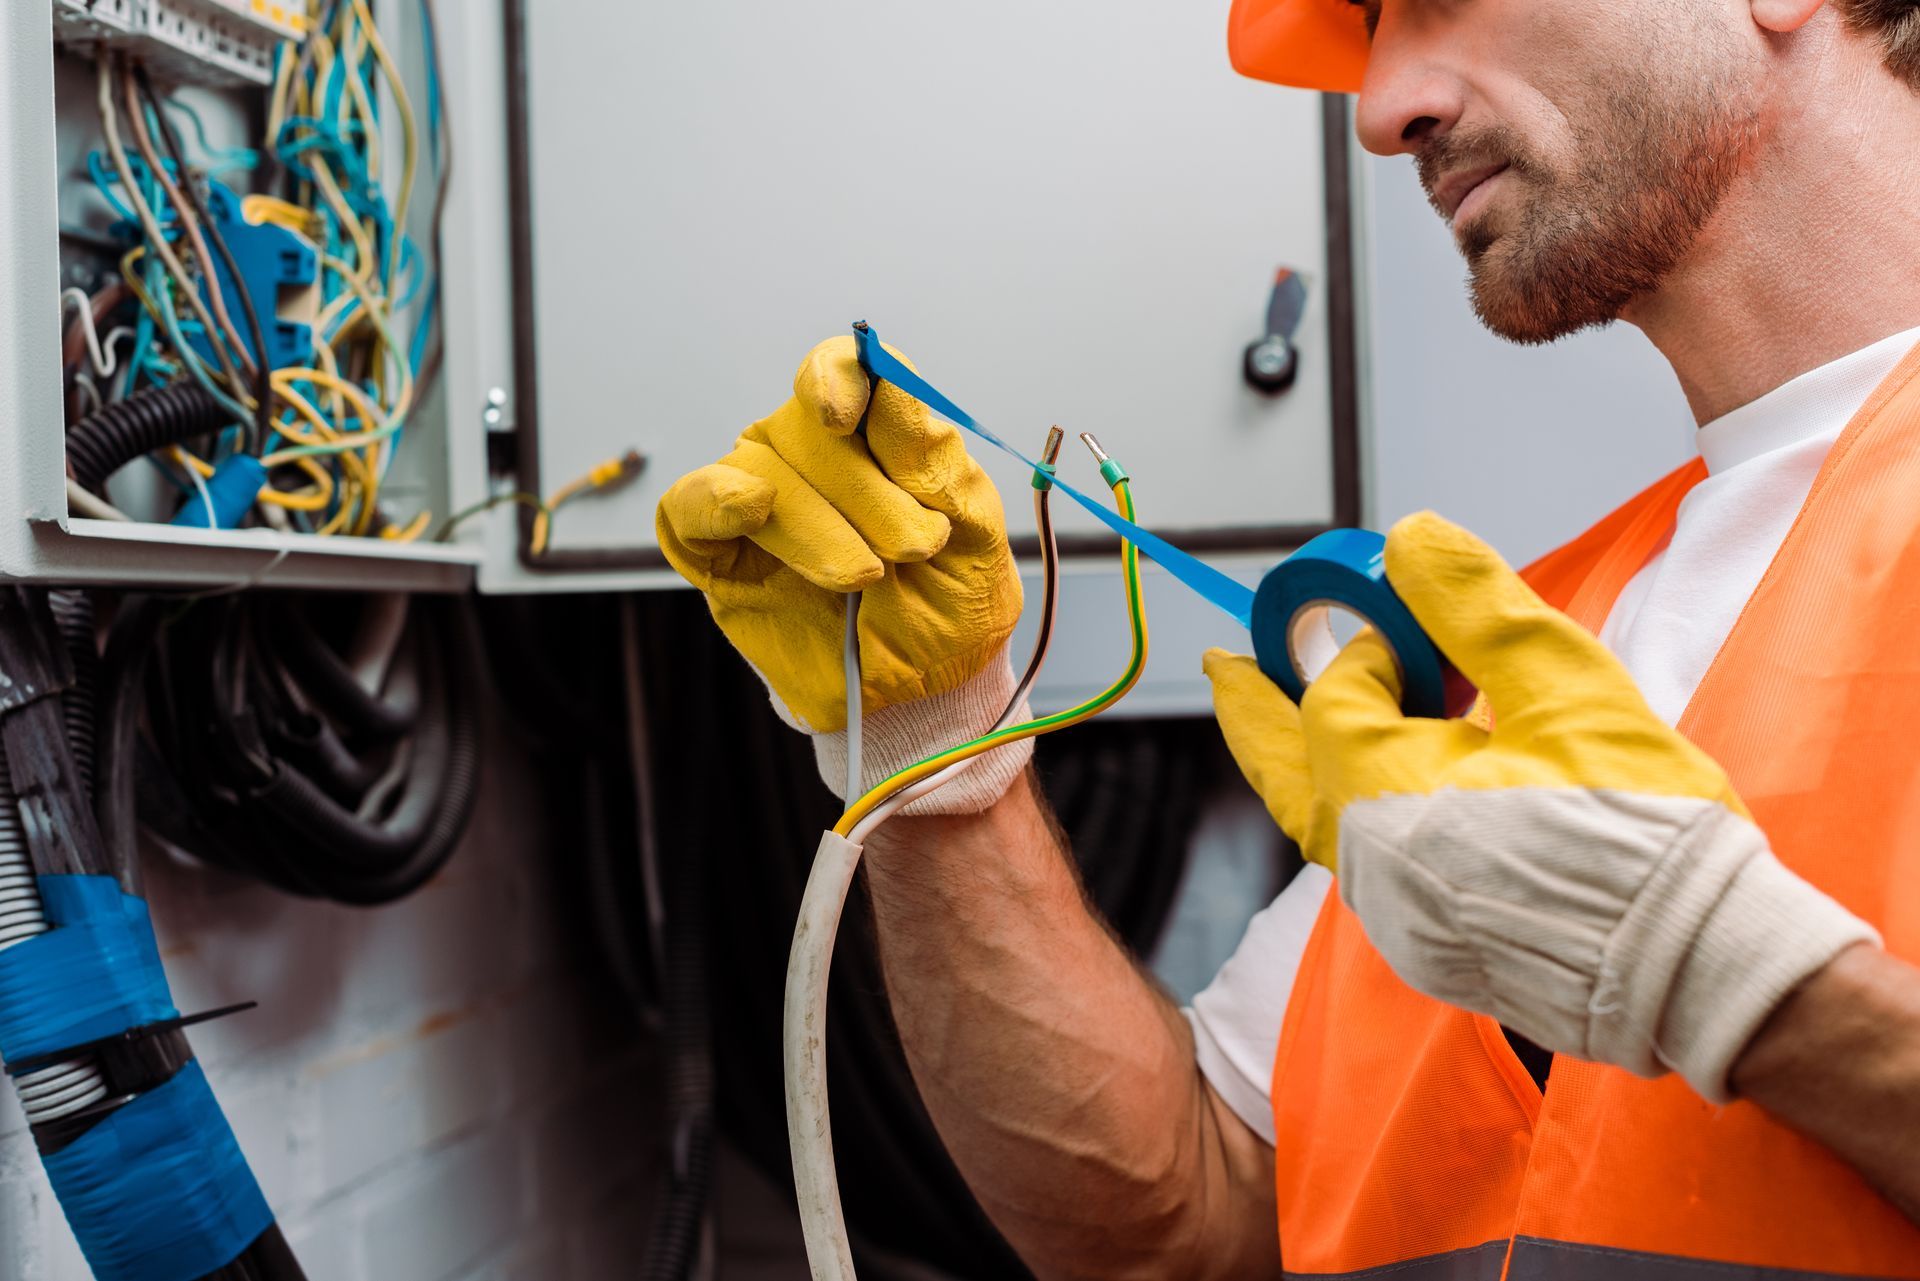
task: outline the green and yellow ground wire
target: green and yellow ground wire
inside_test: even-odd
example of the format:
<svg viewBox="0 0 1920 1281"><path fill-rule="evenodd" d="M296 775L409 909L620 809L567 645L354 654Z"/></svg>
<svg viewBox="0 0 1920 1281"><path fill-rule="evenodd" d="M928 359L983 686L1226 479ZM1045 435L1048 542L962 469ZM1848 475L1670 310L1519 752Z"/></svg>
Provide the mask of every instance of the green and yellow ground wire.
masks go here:
<svg viewBox="0 0 1920 1281"><path fill-rule="evenodd" d="M1120 676L1101 693L1075 707L1016 725L1007 726L928 757L890 776L849 806L833 829L837 836L859 843L854 834L864 820L894 795L941 770L1000 746L1072 726L1095 716L1115 705L1133 688L1142 673L1148 652L1148 634L1139 569L1139 549L1130 541L1123 541L1122 561L1132 642L1130 661ZM1136 520L1129 479L1116 462L1103 458L1102 473L1108 478L1119 512L1130 521Z"/></svg>

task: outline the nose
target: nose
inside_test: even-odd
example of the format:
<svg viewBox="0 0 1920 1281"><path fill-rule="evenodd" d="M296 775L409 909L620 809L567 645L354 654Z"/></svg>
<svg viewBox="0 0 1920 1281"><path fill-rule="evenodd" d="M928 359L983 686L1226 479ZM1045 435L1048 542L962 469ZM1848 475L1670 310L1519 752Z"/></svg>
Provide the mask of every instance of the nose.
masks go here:
<svg viewBox="0 0 1920 1281"><path fill-rule="evenodd" d="M1448 133L1458 122L1465 108L1466 89L1461 79L1448 68L1433 24L1409 22L1403 6L1386 5L1374 34L1365 77L1355 113L1358 137L1367 150L1381 156L1416 153L1426 144Z"/></svg>

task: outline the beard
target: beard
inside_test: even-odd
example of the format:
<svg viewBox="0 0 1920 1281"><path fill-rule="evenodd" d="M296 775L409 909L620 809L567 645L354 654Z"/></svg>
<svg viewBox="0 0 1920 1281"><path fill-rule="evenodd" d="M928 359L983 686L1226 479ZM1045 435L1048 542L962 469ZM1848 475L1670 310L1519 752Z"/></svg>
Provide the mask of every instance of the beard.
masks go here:
<svg viewBox="0 0 1920 1281"><path fill-rule="evenodd" d="M1637 82L1614 90L1575 135L1577 167L1563 174L1530 153L1521 137L1500 125L1441 137L1418 153L1419 176L1430 195L1441 175L1461 168L1506 163L1507 190L1462 229L1457 239L1468 264L1472 306L1484 326L1509 341L1536 345L1614 321L1634 298L1655 291L1689 252L1747 163L1758 137L1758 112L1739 85L1704 78L1664 85L1636 76Z"/></svg>

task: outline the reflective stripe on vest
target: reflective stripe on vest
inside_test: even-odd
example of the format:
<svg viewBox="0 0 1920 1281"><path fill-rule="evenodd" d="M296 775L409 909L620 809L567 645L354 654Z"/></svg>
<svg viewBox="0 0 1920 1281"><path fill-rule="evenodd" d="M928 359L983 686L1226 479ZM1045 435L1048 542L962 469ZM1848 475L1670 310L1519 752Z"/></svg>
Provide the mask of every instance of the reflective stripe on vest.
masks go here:
<svg viewBox="0 0 1920 1281"><path fill-rule="evenodd" d="M1369 1281L1373 1278L1391 1277L1394 1281L1498 1281L1509 1249L1508 1241L1498 1240L1476 1247L1345 1273L1305 1273L1286 1271L1282 1274L1285 1281Z"/></svg>
<svg viewBox="0 0 1920 1281"><path fill-rule="evenodd" d="M1514 1243L1492 1276L1519 1281L1790 1281L1794 1278L1920 1278L1920 1231L1832 1153L1744 1101L1716 1108L1671 1075L1655 1081L1560 1055L1542 1092L1491 1021L1420 996L1394 976L1335 893L1322 909L1288 1004L1275 1060L1276 1184L1283 1263L1290 1277L1444 1277ZM1723 765L1781 861L1880 929L1890 953L1920 961L1920 767L1911 745L1920 710L1920 353L1916 347L1864 405L1832 448L1795 523L1677 726ZM1546 599L1597 631L1621 588L1668 536L1680 499L1705 473L1697 460L1662 480L1526 574Z"/></svg>
<svg viewBox="0 0 1920 1281"><path fill-rule="evenodd" d="M1818 1273L1801 1270L1712 1263L1692 1259L1521 1237L1513 1241L1509 1281L1861 1281L1857 1274ZM1284 1281L1429 1281L1500 1281L1510 1243L1501 1239L1478 1247L1342 1273L1283 1272Z"/></svg>
<svg viewBox="0 0 1920 1281"><path fill-rule="evenodd" d="M1708 1262L1696 1259L1521 1237L1514 1241L1509 1281L1870 1281L1860 1275Z"/></svg>

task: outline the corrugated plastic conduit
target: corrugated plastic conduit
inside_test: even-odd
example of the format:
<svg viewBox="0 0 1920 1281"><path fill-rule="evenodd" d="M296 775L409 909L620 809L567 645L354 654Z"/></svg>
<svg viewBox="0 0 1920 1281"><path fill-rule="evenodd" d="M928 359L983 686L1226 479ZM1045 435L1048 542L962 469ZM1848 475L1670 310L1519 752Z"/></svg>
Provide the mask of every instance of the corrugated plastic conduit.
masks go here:
<svg viewBox="0 0 1920 1281"><path fill-rule="evenodd" d="M11 784L5 780L5 769L0 767L0 952L49 931L35 877L20 830ZM14 1080L28 1123L37 1125L64 1117L105 1100L109 1091L92 1059L83 1058L21 1075Z"/></svg>

